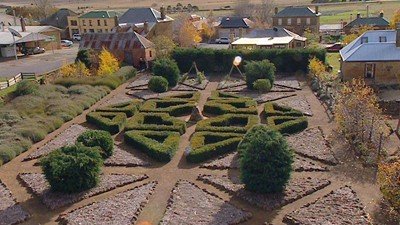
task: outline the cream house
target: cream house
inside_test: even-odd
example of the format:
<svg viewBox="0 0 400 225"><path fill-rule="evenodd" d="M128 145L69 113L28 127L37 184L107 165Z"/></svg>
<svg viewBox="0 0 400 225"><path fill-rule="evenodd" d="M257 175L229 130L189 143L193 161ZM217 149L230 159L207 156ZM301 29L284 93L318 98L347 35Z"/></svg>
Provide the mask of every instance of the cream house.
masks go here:
<svg viewBox="0 0 400 225"><path fill-rule="evenodd" d="M97 33L109 33L114 27L118 26L118 13L114 11L92 11L79 16L68 16L68 25L71 38L74 34Z"/></svg>

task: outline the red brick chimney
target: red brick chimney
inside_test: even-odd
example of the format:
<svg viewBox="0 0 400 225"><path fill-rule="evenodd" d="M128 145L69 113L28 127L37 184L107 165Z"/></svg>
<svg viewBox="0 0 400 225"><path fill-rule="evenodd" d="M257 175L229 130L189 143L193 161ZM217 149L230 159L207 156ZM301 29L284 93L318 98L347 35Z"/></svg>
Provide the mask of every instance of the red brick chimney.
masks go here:
<svg viewBox="0 0 400 225"><path fill-rule="evenodd" d="M143 28L145 36L149 31L149 25L147 21L146 20L143 24Z"/></svg>
<svg viewBox="0 0 400 225"><path fill-rule="evenodd" d="M161 20L165 20L166 18L166 14L164 6L161 6L160 10L161 16Z"/></svg>
<svg viewBox="0 0 400 225"><path fill-rule="evenodd" d="M275 12L274 10L276 16L277 13L278 15L278 7L275 7Z"/></svg>
<svg viewBox="0 0 400 225"><path fill-rule="evenodd" d="M315 6L315 14L318 14L319 12L319 6Z"/></svg>
<svg viewBox="0 0 400 225"><path fill-rule="evenodd" d="M23 17L21 17L20 20L21 28L21 32L26 32L26 28L25 21Z"/></svg>
<svg viewBox="0 0 400 225"><path fill-rule="evenodd" d="M384 16L384 12L382 10L379 15L379 17L383 18Z"/></svg>
<svg viewBox="0 0 400 225"><path fill-rule="evenodd" d="M397 25L396 34L396 47L400 48L400 23L395 24Z"/></svg>
<svg viewBox="0 0 400 225"><path fill-rule="evenodd" d="M361 14L359 13L357 13L357 18L361 18Z"/></svg>

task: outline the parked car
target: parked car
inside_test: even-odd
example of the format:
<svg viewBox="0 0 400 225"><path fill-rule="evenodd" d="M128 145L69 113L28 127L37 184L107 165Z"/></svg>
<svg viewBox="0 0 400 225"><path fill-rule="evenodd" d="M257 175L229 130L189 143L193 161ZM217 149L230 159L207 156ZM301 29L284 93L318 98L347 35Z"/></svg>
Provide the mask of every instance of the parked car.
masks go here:
<svg viewBox="0 0 400 225"><path fill-rule="evenodd" d="M41 47L26 48L26 47L22 49L21 52L22 53L25 55L31 55L45 53L45 49Z"/></svg>
<svg viewBox="0 0 400 225"><path fill-rule="evenodd" d="M343 48L343 44L339 42L328 46L325 48L327 51L328 52L338 52Z"/></svg>
<svg viewBox="0 0 400 225"><path fill-rule="evenodd" d="M229 44L230 42L229 38L225 37L222 37L215 40L215 42L219 44Z"/></svg>
<svg viewBox="0 0 400 225"><path fill-rule="evenodd" d="M73 34L72 39L76 41L80 41L82 39L80 34Z"/></svg>
<svg viewBox="0 0 400 225"><path fill-rule="evenodd" d="M68 40L61 40L61 46L64 47L71 47L73 44L73 42Z"/></svg>

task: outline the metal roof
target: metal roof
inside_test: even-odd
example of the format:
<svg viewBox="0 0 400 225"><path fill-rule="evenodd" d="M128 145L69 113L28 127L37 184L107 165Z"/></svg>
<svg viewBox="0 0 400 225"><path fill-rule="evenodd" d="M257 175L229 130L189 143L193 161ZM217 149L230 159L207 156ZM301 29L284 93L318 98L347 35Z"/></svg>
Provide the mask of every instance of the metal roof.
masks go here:
<svg viewBox="0 0 400 225"><path fill-rule="evenodd" d="M253 22L247 18L243 17L223 17L220 22L218 26L218 27L223 28L249 28L251 27Z"/></svg>
<svg viewBox="0 0 400 225"><path fill-rule="evenodd" d="M165 20L161 20L161 13L158 11L152 8L131 8L122 15L119 19L119 23L126 23L135 24L147 22L152 23L156 23L164 21L173 21L172 17L166 16Z"/></svg>
<svg viewBox="0 0 400 225"><path fill-rule="evenodd" d="M386 18L382 17L361 17L355 19L346 25L344 26L346 27L363 26L367 25L372 26L389 26L389 22Z"/></svg>
<svg viewBox="0 0 400 225"><path fill-rule="evenodd" d="M254 38L241 38L233 42L232 45L251 45L264 46L280 44L289 44L294 38L290 36L286 36L288 37L278 37Z"/></svg>
<svg viewBox="0 0 400 225"><path fill-rule="evenodd" d="M324 31L337 30L342 30L343 28L342 24L322 24L324 25L320 25L320 31Z"/></svg>
<svg viewBox="0 0 400 225"><path fill-rule="evenodd" d="M104 10L102 11L91 11L80 16L78 17L81 18L112 18L120 15L115 11L108 11Z"/></svg>
<svg viewBox="0 0 400 225"><path fill-rule="evenodd" d="M292 37L296 39L297 40L304 41L308 40L304 37L302 37L299 35L284 28L280 27L273 27L275 28L261 29L256 29L252 30L249 34L245 35L246 38L256 38L275 37Z"/></svg>
<svg viewBox="0 0 400 225"><path fill-rule="evenodd" d="M68 27L68 16L75 16L79 15L71 10L63 8L63 9L58 10L58 11L46 18L41 21L40 22L41 25L48 25L64 29Z"/></svg>
<svg viewBox="0 0 400 225"><path fill-rule="evenodd" d="M400 61L400 48L396 46L396 30L377 30L373 31L368 31L346 46L339 51L343 61L351 61L355 62L360 61ZM386 42L379 42L380 37L386 37ZM361 43L362 38L368 38L368 43Z"/></svg>
<svg viewBox="0 0 400 225"><path fill-rule="evenodd" d="M45 40L50 38L49 36L40 34L38 33L23 32L19 32L23 38L15 37L16 43L23 43L28 42ZM12 34L10 32L6 31L7 32L0 32L0 45L12 45L14 42Z"/></svg>
<svg viewBox="0 0 400 225"><path fill-rule="evenodd" d="M140 35L135 32L127 32L125 33L87 33L82 36L82 40L80 42L80 48L86 49L87 48L89 49L100 50L104 47L111 50L117 50L128 51L133 49L144 48L151 48L154 44L150 41L144 37Z"/></svg>
<svg viewBox="0 0 400 225"><path fill-rule="evenodd" d="M316 14L315 11L308 7L296 7L291 6L287 7L282 10L272 17L315 17L320 15L321 14Z"/></svg>
<svg viewBox="0 0 400 225"><path fill-rule="evenodd" d="M27 33L28 32L36 33L45 32L51 30L56 30L60 31L62 30L56 27L50 26L26 26L25 28ZM8 26L11 28L19 32L23 31L22 30L21 26Z"/></svg>
<svg viewBox="0 0 400 225"><path fill-rule="evenodd" d="M3 22L5 26L7 26L11 24L11 25L15 25L14 23L14 18L13 16L1 13L0 14L0 23ZM16 17L18 18L15 18L15 22L17 23L16 25L20 25L20 18Z"/></svg>

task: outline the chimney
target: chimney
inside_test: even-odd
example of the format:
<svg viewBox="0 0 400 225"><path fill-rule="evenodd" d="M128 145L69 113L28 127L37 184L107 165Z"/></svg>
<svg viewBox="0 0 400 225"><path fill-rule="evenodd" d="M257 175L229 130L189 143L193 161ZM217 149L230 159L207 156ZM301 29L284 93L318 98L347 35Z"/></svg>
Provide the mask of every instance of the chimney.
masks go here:
<svg viewBox="0 0 400 225"><path fill-rule="evenodd" d="M4 26L5 26L3 22L0 22L0 31L3 32L4 32Z"/></svg>
<svg viewBox="0 0 400 225"><path fill-rule="evenodd" d="M17 11L13 10L13 16L14 22L14 26L17 26L17 23L16 12Z"/></svg>
<svg viewBox="0 0 400 225"><path fill-rule="evenodd" d="M315 14L318 14L319 12L319 6L315 6Z"/></svg>
<svg viewBox="0 0 400 225"><path fill-rule="evenodd" d="M119 26L119 21L118 16L114 16L114 21L115 25L114 23L115 27Z"/></svg>
<svg viewBox="0 0 400 225"><path fill-rule="evenodd" d="M275 15L278 14L278 7L275 7Z"/></svg>
<svg viewBox="0 0 400 225"><path fill-rule="evenodd" d="M25 21L23 17L21 17L20 20L21 26L21 30L22 32L26 32L26 28Z"/></svg>
<svg viewBox="0 0 400 225"><path fill-rule="evenodd" d="M384 13L383 10L382 10L379 15L380 18L383 18L384 17Z"/></svg>
<svg viewBox="0 0 400 225"><path fill-rule="evenodd" d="M145 21L143 25L144 34L146 35L149 31L149 26L148 21Z"/></svg>
<svg viewBox="0 0 400 225"><path fill-rule="evenodd" d="M367 3L366 8L366 17L369 17L369 5Z"/></svg>
<svg viewBox="0 0 400 225"><path fill-rule="evenodd" d="M400 48L400 23L395 24L397 25L396 34L396 47Z"/></svg>
<svg viewBox="0 0 400 225"><path fill-rule="evenodd" d="M357 18L361 18L361 14L359 13L357 13Z"/></svg>
<svg viewBox="0 0 400 225"><path fill-rule="evenodd" d="M161 16L161 20L165 20L166 16L165 10L164 6L161 6L160 10Z"/></svg>

